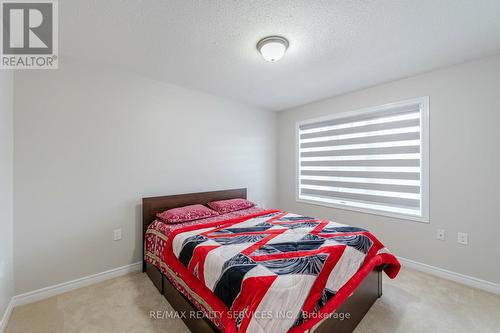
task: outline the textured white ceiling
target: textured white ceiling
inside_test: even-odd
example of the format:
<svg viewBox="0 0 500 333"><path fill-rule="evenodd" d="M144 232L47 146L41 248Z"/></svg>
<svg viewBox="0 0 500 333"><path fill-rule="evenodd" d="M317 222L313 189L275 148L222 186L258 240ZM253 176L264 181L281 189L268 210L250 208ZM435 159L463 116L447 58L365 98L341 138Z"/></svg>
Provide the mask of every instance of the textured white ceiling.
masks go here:
<svg viewBox="0 0 500 333"><path fill-rule="evenodd" d="M327 1L311 0L305 1L195 0L60 0L60 54L64 56L116 65L152 78L232 98L250 104L274 110L282 109L475 58L500 53L500 0L429 0ZM290 40L290 47L284 59L276 63L268 63L262 59L255 48L256 42L263 36L281 34Z"/></svg>

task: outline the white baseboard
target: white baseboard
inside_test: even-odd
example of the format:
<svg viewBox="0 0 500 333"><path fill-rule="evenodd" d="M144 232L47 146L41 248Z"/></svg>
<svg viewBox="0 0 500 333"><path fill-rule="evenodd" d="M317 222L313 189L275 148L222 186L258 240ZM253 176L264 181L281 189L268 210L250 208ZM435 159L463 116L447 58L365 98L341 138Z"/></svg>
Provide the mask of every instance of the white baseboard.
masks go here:
<svg viewBox="0 0 500 333"><path fill-rule="evenodd" d="M406 258L398 257L398 259L403 267L407 267L449 280L479 289L499 295L500 295L500 284L495 283L477 278L458 273L433 266L414 261Z"/></svg>
<svg viewBox="0 0 500 333"><path fill-rule="evenodd" d="M131 264L106 271L70 281L47 287L21 294L14 296L12 300L13 306L18 306L38 301L44 299L76 289L90 285L113 278L121 276L129 273L138 271L142 269L142 262L138 262Z"/></svg>
<svg viewBox="0 0 500 333"><path fill-rule="evenodd" d="M34 302L54 296L65 292L73 290L133 272L142 270L142 262L138 262L132 264L110 270L63 283L14 296L9 303L0 323L0 333L4 331L13 308L14 307ZM433 266L414 261L406 258L398 257L398 259L403 266L427 273L433 275L459 283L486 291L500 295L500 284L472 277Z"/></svg>
<svg viewBox="0 0 500 333"><path fill-rule="evenodd" d="M0 333L3 333L7 325L7 323L10 317L12 310L14 306L13 298L12 297L8 304L6 309L4 312L0 322Z"/></svg>

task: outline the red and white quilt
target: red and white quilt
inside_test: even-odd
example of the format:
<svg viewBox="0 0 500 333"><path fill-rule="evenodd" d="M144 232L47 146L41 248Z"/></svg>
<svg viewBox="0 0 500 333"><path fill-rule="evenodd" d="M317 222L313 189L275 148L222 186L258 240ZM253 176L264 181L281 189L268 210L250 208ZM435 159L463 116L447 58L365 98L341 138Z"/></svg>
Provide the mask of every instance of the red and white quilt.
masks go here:
<svg viewBox="0 0 500 333"><path fill-rule="evenodd" d="M334 311L375 267L386 264L385 271L389 277L394 278L400 269L400 263L373 235L366 230L329 221L273 210L268 210L226 220L183 227L172 232L167 239L162 258L167 265L163 270L174 285L209 316L215 324L226 332L303 332L310 329Z"/></svg>

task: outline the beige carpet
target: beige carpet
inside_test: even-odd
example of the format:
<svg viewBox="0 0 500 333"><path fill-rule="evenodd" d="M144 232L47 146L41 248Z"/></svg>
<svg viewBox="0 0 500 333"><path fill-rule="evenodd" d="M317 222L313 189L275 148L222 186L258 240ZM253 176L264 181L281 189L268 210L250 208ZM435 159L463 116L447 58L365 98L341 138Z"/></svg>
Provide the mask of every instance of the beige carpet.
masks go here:
<svg viewBox="0 0 500 333"><path fill-rule="evenodd" d="M39 302L15 308L7 327L6 333L34 333L83 332L88 333L103 332L189 332L181 319L150 319L149 312L157 310L173 310L143 273L134 273L47 299ZM395 281L384 279L384 295L375 304L357 328L356 332L384 333L389 332L455 332L500 332L500 296L491 294L412 270L404 269Z"/></svg>

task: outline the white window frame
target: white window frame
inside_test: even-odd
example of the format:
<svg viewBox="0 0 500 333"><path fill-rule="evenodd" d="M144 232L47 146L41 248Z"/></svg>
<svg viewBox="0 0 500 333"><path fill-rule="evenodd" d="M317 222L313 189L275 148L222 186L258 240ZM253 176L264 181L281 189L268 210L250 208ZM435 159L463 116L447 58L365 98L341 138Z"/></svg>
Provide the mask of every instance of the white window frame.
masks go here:
<svg viewBox="0 0 500 333"><path fill-rule="evenodd" d="M295 131L296 139L296 176L295 180L296 184L296 202L336 208L346 210L390 217L426 223L430 223L429 214L429 96L416 98L352 111L337 113L330 115L296 122L296 127ZM421 216L409 215L401 213L395 213L374 209L355 207L349 205L338 203L328 203L312 200L300 199L300 158L299 127L303 125L319 122L333 120L347 117L363 115L394 108L417 104L421 105L420 128L420 147L421 177L420 181L421 193Z"/></svg>

